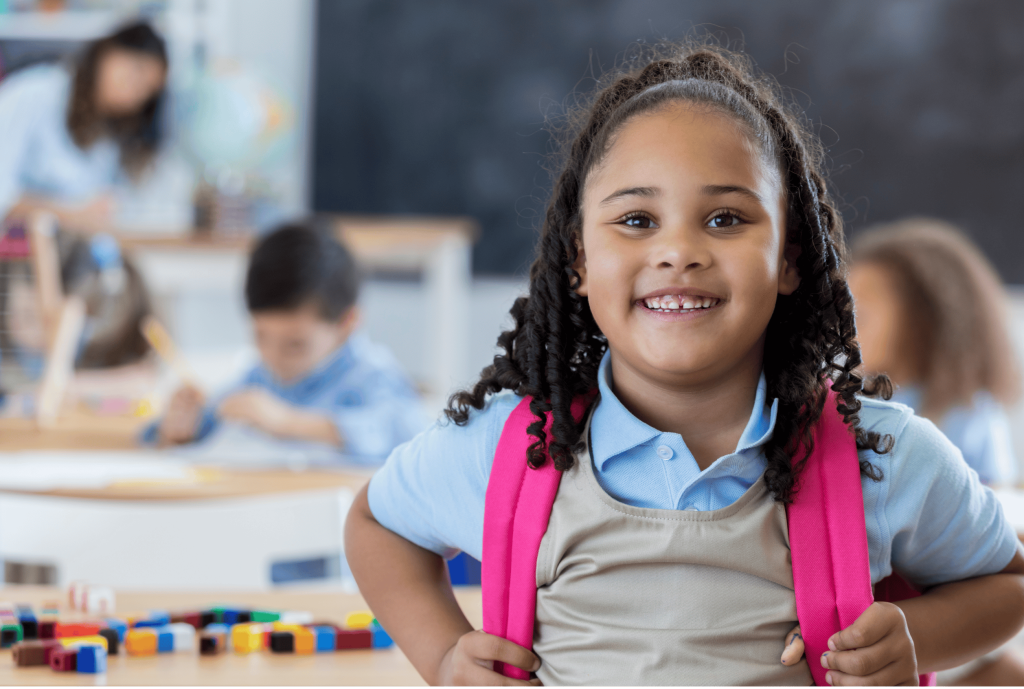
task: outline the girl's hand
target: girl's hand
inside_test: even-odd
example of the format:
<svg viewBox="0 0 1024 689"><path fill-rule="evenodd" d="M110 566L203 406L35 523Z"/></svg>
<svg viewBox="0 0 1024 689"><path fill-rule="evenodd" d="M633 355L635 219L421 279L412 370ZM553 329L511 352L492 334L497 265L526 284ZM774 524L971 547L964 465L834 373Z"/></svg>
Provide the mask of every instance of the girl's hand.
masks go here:
<svg viewBox="0 0 1024 689"><path fill-rule="evenodd" d="M519 668L527 672L535 672L540 666L540 661L531 651L505 639L479 631L472 631L461 636L456 644L444 655L439 672L439 683L443 685L510 686L541 686L541 682L536 679L527 681L508 678L492 670L494 661L499 661Z"/></svg>
<svg viewBox="0 0 1024 689"><path fill-rule="evenodd" d="M159 437L162 445L172 445L190 442L194 437L205 400L202 392L194 387L186 385L175 392L170 401L166 412L159 426Z"/></svg>
<svg viewBox="0 0 1024 689"><path fill-rule="evenodd" d="M292 407L264 389L250 388L233 394L221 402L217 413L224 419L241 423L255 427L273 435L284 435L292 416Z"/></svg>
<svg viewBox="0 0 1024 689"><path fill-rule="evenodd" d="M805 647L800 630L800 626L798 625L790 631L786 638L784 650L781 657L782 664L789 666L796 664L803 656L805 651Z"/></svg>
<svg viewBox="0 0 1024 689"><path fill-rule="evenodd" d="M903 611L893 603L875 602L850 626L835 634L828 641L829 651L821 655L820 663L829 670L825 681L834 686L884 685L918 685L919 679L915 646L909 632Z"/></svg>

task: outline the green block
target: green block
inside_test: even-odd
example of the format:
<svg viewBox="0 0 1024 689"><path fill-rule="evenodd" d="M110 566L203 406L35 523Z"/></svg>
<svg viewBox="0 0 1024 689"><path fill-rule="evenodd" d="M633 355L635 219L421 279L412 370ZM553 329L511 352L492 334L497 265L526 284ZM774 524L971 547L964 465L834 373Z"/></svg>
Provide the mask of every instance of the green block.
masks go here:
<svg viewBox="0 0 1024 689"><path fill-rule="evenodd" d="M275 612L266 611L252 610L251 613L251 621L255 623L259 623L274 622L280 620L280 614Z"/></svg>
<svg viewBox="0 0 1024 689"><path fill-rule="evenodd" d="M16 632L16 639L8 643L5 641L0 643L0 647L6 648L11 646L15 643L23 641L23 629L21 623L9 622L4 622L0 627L0 636L8 636L3 633L13 630Z"/></svg>

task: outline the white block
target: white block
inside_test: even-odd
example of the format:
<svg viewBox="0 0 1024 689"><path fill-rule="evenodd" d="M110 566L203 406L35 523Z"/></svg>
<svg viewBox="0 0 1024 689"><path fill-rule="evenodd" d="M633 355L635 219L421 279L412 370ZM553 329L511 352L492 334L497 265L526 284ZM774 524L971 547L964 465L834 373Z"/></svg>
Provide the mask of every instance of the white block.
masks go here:
<svg viewBox="0 0 1024 689"><path fill-rule="evenodd" d="M280 614L279 622L286 624L294 624L303 625L312 623L314 620L312 613L304 611L285 611Z"/></svg>
<svg viewBox="0 0 1024 689"><path fill-rule="evenodd" d="M88 586L84 581L73 581L69 587L68 601L73 610L85 610L87 600L86 598Z"/></svg>
<svg viewBox="0 0 1024 689"><path fill-rule="evenodd" d="M173 623L167 626L172 633L174 638L174 652L194 652L196 649L196 630L191 624L185 623Z"/></svg>

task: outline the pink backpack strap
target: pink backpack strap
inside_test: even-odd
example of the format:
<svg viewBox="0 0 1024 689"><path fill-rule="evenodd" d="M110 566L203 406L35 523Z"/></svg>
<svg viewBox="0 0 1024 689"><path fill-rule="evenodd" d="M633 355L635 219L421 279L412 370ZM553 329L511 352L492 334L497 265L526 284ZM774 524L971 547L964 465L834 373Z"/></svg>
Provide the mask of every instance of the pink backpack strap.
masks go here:
<svg viewBox="0 0 1024 689"><path fill-rule="evenodd" d="M787 512L797 612L805 645L808 664L816 684L825 685L825 670L817 660L828 649L827 641L835 633L852 624L873 602L860 470L855 438L836 408L836 394L830 390L819 422L814 431L814 447L798 478L798 489ZM921 676L921 685L934 685L934 674Z"/></svg>
<svg viewBox="0 0 1024 689"><path fill-rule="evenodd" d="M484 521L482 567L483 631L501 637L532 650L537 593L536 568L540 544L546 529L562 475L549 460L540 469L529 469L527 462L527 450L536 439L527 432L528 426L538 420L529 407L532 398L526 397L512 412L505 424L497 447L486 494ZM594 395L586 395L574 400L571 410L577 421L581 420ZM529 674L515 667L503 667L497 662L495 670L515 679L527 679ZM553 419L549 413L545 429L549 433Z"/></svg>

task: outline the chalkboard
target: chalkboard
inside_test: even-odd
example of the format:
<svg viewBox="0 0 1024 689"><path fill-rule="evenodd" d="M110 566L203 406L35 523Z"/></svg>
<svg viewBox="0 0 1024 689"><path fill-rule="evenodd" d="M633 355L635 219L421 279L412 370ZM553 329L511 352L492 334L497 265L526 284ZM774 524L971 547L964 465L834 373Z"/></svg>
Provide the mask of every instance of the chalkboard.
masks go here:
<svg viewBox="0 0 1024 689"><path fill-rule="evenodd" d="M520 273L527 268L551 181L544 164L552 144L544 125L546 116L559 113L568 96L589 91L594 79L639 41L651 43L709 31L734 44L741 41L760 68L774 75L803 104L825 140L848 231L913 214L934 215L956 223L977 240L1008 281L1024 284L1024 217L1019 199L1024 189L1024 4L1016 0L933 0L926 2L875 0L670 1L666 0L319 0L317 23L313 198L315 210L346 212L467 214L479 219L483 233L473 259L477 273Z"/></svg>

